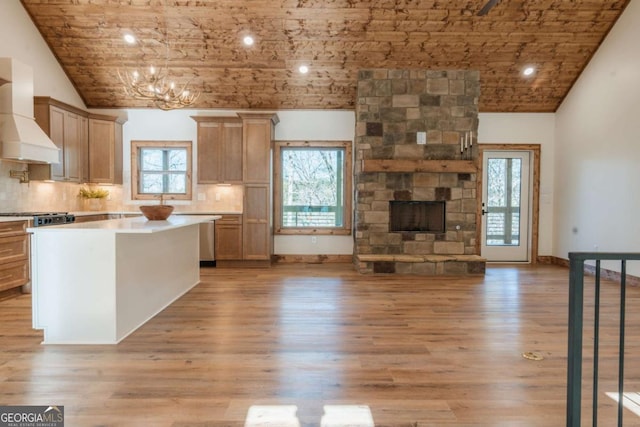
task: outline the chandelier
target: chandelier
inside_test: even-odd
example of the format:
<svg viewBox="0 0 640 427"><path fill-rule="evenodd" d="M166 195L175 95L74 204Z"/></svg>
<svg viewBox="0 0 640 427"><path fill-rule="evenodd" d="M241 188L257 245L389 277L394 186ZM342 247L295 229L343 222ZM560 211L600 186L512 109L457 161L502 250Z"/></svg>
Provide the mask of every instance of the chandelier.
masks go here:
<svg viewBox="0 0 640 427"><path fill-rule="evenodd" d="M123 84L126 94L136 99L150 101L158 108L165 111L187 107L193 105L200 95L198 91L193 90L189 88L190 81L178 87L171 77L167 65L158 70L155 66L151 65L145 71L141 72L137 70L122 72L118 70L118 76Z"/></svg>
<svg viewBox="0 0 640 427"><path fill-rule="evenodd" d="M168 26L164 35L166 39L162 42L165 46L165 51L166 55L163 67L158 68L152 64L142 68L141 73L137 70L129 71L122 71L118 70L118 76L123 85L126 94L136 99L148 101L161 110L172 110L192 106L198 98L200 94L199 92L190 88L191 79L186 83L181 85L177 84L172 76L169 68L170 50L168 31ZM130 42L135 43L135 37Z"/></svg>

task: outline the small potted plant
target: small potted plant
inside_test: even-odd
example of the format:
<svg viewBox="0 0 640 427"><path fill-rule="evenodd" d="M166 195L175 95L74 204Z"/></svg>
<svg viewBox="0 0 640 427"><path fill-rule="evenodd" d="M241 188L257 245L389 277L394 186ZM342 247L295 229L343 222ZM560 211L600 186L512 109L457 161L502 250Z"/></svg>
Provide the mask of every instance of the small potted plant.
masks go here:
<svg viewBox="0 0 640 427"><path fill-rule="evenodd" d="M78 194L79 197L85 200L85 204L88 208L88 210L95 211L102 210L104 201L109 195L109 191L105 189L99 188L81 187Z"/></svg>

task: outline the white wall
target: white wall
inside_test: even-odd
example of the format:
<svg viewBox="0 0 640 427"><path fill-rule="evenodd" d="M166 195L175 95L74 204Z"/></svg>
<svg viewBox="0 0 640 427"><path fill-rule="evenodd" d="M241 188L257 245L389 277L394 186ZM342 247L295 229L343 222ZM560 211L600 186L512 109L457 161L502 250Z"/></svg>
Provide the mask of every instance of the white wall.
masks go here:
<svg viewBox="0 0 640 427"><path fill-rule="evenodd" d="M48 96L80 108L85 108L85 104L69 80L21 4L19 0L2 0L0 8L0 57L9 57L14 58L32 67L34 71L34 95L39 96Z"/></svg>
<svg viewBox="0 0 640 427"><path fill-rule="evenodd" d="M640 65L640 51L637 44L640 39L640 1L632 0L582 74L557 112L556 123L555 229L554 256L565 258L574 251L608 251L640 251L640 222L637 217L640 212L640 87L638 80ZM640 275L640 266L635 263L628 268L629 274ZM620 269L608 263L607 268Z"/></svg>
<svg viewBox="0 0 640 427"><path fill-rule="evenodd" d="M555 114L551 113L479 113L479 132L478 139L479 143L504 144L541 144L540 197L538 255L553 255L553 221L554 167Z"/></svg>

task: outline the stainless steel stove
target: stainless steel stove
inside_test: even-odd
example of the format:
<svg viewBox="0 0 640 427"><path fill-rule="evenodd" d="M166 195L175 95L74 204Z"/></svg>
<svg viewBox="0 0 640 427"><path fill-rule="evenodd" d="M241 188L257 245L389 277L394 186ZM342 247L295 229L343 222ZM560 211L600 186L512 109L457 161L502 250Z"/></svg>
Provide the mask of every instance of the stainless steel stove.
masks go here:
<svg viewBox="0 0 640 427"><path fill-rule="evenodd" d="M8 213L0 213L0 216L21 217L31 217L34 227L63 224L75 222L75 216L66 212L12 212Z"/></svg>

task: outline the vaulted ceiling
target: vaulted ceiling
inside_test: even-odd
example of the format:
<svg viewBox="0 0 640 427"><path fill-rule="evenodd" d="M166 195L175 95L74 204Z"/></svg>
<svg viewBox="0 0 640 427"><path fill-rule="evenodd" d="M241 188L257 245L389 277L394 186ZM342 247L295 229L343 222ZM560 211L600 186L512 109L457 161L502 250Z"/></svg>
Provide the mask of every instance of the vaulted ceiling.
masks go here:
<svg viewBox="0 0 640 427"><path fill-rule="evenodd" d="M480 71L481 82L480 112L554 112L630 0L501 0L483 16L477 15L488 0L47 0L20 0L88 106L96 108L123 107L149 107L147 103L127 97L118 78L118 71L151 64L162 65L166 58L165 39L170 40L169 65L178 82L191 81L202 93L196 104L196 108L325 109L353 109L356 102L357 71L371 68L436 69L471 69ZM527 65L534 65L537 71L527 79L520 72ZM139 39L135 45L126 44L123 37L129 31ZM242 37L251 34L256 42L250 47L243 46ZM310 67L308 74L300 74L297 69L302 63Z"/></svg>

